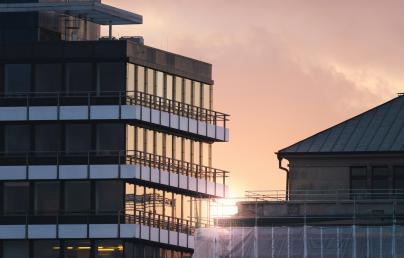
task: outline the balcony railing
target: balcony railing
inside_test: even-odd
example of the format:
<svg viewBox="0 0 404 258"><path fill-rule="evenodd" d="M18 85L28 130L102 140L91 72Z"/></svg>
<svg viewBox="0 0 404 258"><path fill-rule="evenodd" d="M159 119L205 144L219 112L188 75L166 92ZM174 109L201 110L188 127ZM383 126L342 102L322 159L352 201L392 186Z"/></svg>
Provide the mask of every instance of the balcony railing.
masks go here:
<svg viewBox="0 0 404 258"><path fill-rule="evenodd" d="M229 117L227 114L173 100L137 91L110 91L98 92L91 91L87 92L46 92L24 93L20 93L0 95L0 106L22 106L26 107L35 106L53 106L76 105L80 106L103 105L138 105L181 116L205 122L209 124L226 128Z"/></svg>
<svg viewBox="0 0 404 258"><path fill-rule="evenodd" d="M62 224L131 224L139 224L166 230L193 235L195 231L196 222L190 220L172 217L138 210L107 211L99 212L71 212L59 210L60 211L48 212L19 212L7 213L0 217L0 225L30 225L53 224L57 225ZM199 222L198 226L201 226Z"/></svg>
<svg viewBox="0 0 404 258"><path fill-rule="evenodd" d="M105 150L101 151L77 152L56 151L52 152L35 151L29 152L0 152L0 164L5 165L78 165L109 164L138 164L162 170L173 173L211 181L225 185L229 172L222 170L188 162L144 152L131 150L123 151L110 151Z"/></svg>

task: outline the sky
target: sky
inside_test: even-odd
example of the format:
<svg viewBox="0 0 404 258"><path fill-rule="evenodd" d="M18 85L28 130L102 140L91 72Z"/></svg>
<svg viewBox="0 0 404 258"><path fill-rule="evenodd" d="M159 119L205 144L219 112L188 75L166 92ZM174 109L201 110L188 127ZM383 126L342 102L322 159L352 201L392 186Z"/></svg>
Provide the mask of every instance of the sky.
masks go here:
<svg viewBox="0 0 404 258"><path fill-rule="evenodd" d="M230 171L230 191L232 196L243 196L245 190L283 190L285 186L285 173L279 169L275 152L296 142L395 97L397 92L404 92L404 17L402 13L404 1L348 0L333 1L315 0L202 0L103 0L103 2L143 15L144 25L114 27L114 36L143 36L147 45L195 58L213 64L214 94L214 110L230 114L230 143L215 143L213 149L213 161L214 167Z"/></svg>

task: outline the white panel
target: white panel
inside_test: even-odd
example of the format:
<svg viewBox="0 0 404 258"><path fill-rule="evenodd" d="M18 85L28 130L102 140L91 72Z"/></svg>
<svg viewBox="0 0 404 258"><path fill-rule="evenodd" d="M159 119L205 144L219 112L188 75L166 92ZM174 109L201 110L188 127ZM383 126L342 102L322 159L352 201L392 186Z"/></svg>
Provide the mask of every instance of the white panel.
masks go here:
<svg viewBox="0 0 404 258"><path fill-rule="evenodd" d="M208 124L207 127L208 131L207 129L207 136L213 138L215 138L215 126L210 124Z"/></svg>
<svg viewBox="0 0 404 258"><path fill-rule="evenodd" d="M195 237L193 236L188 236L188 248L194 249L195 245Z"/></svg>
<svg viewBox="0 0 404 258"><path fill-rule="evenodd" d="M26 171L27 167L25 166L0 166L0 180L18 180L25 179L26 177Z"/></svg>
<svg viewBox="0 0 404 258"><path fill-rule="evenodd" d="M44 179L57 179L57 166L53 165L46 165L42 166L38 165L36 166L29 166L29 179L35 179L33 180Z"/></svg>
<svg viewBox="0 0 404 258"><path fill-rule="evenodd" d="M32 120L56 120L57 118L57 108L56 106L50 107L52 106L43 106L39 107L29 107L29 119Z"/></svg>
<svg viewBox="0 0 404 258"><path fill-rule="evenodd" d="M151 180L150 179L151 171L150 173L151 168L149 167L141 166L141 179L147 181Z"/></svg>
<svg viewBox="0 0 404 258"><path fill-rule="evenodd" d="M83 179L87 178L87 169L88 169L87 165L60 165L59 168L59 177L62 179Z"/></svg>
<svg viewBox="0 0 404 258"><path fill-rule="evenodd" d="M170 231L169 234L169 244L174 245L178 245L178 233L176 232Z"/></svg>
<svg viewBox="0 0 404 258"><path fill-rule="evenodd" d="M214 195L215 195L215 183L213 182L208 181L207 184L208 189L207 190L207 194Z"/></svg>
<svg viewBox="0 0 404 258"><path fill-rule="evenodd" d="M91 119L118 119L119 117L119 106L115 105L100 105L98 106L91 106Z"/></svg>
<svg viewBox="0 0 404 258"><path fill-rule="evenodd" d="M151 227L150 230L150 240L155 242L159 242L159 229L157 228Z"/></svg>
<svg viewBox="0 0 404 258"><path fill-rule="evenodd" d="M179 175L179 187L183 189L188 189L187 181L188 177L183 175Z"/></svg>
<svg viewBox="0 0 404 258"><path fill-rule="evenodd" d="M118 225L116 224L90 224L89 226L90 234L90 238L117 238L118 236Z"/></svg>
<svg viewBox="0 0 404 258"><path fill-rule="evenodd" d="M3 121L17 121L26 120L27 118L27 112L26 114L27 108L25 107L0 107L0 120Z"/></svg>
<svg viewBox="0 0 404 258"><path fill-rule="evenodd" d="M139 106L135 105L125 105L121 106L121 113L122 119L134 119L139 120L140 118L140 110Z"/></svg>
<svg viewBox="0 0 404 258"><path fill-rule="evenodd" d="M216 138L224 141L225 139L225 129L222 127L218 127L220 126L216 127L217 133Z"/></svg>
<svg viewBox="0 0 404 258"><path fill-rule="evenodd" d="M170 186L178 187L178 174L172 173L170 175Z"/></svg>
<svg viewBox="0 0 404 258"><path fill-rule="evenodd" d="M168 112L161 111L161 125L169 127L170 125L170 116Z"/></svg>
<svg viewBox="0 0 404 258"><path fill-rule="evenodd" d="M59 226L59 238L83 238L87 238L87 225L85 224L62 224L60 225Z"/></svg>
<svg viewBox="0 0 404 258"><path fill-rule="evenodd" d="M28 225L28 238L35 239L48 239L46 238L52 239L56 238L56 225Z"/></svg>
<svg viewBox="0 0 404 258"><path fill-rule="evenodd" d="M160 183L165 185L169 185L169 173L164 171L161 171L160 174L161 179L160 177L161 182Z"/></svg>
<svg viewBox="0 0 404 258"><path fill-rule="evenodd" d="M199 179L198 182L198 192L205 193L206 193L206 180L203 179Z"/></svg>
<svg viewBox="0 0 404 258"><path fill-rule="evenodd" d="M25 225L0 225L0 239L24 239L25 237Z"/></svg>
<svg viewBox="0 0 404 258"><path fill-rule="evenodd" d="M120 237L123 238L139 238L140 236L140 225L136 224L121 224L120 227Z"/></svg>
<svg viewBox="0 0 404 258"><path fill-rule="evenodd" d="M198 121L198 134L205 136L207 135L206 128L207 125L206 122Z"/></svg>
<svg viewBox="0 0 404 258"><path fill-rule="evenodd" d="M145 107L141 107L141 120L145 121L150 122L151 111L150 108Z"/></svg>
<svg viewBox="0 0 404 258"><path fill-rule="evenodd" d="M178 245L183 247L187 247L187 243L188 235L183 233L179 233L179 241Z"/></svg>
<svg viewBox="0 0 404 258"><path fill-rule="evenodd" d="M188 118L180 116L180 130L187 131L188 131Z"/></svg>
<svg viewBox="0 0 404 258"><path fill-rule="evenodd" d="M159 183L159 170L155 168L151 168L151 180L152 182Z"/></svg>
<svg viewBox="0 0 404 258"><path fill-rule="evenodd" d="M170 114L170 127L177 129L179 129L179 116L172 114Z"/></svg>
<svg viewBox="0 0 404 258"><path fill-rule="evenodd" d="M152 109L151 112L151 122L156 124L160 124L160 111Z"/></svg>
<svg viewBox="0 0 404 258"><path fill-rule="evenodd" d="M229 128L225 128L226 133L225 137L225 141L228 142L229 140Z"/></svg>
<svg viewBox="0 0 404 258"><path fill-rule="evenodd" d="M88 106L62 106L60 109L60 119L63 120L87 120L88 118Z"/></svg>
<svg viewBox="0 0 404 258"><path fill-rule="evenodd" d="M197 179L193 177L189 177L189 190L193 191L197 191Z"/></svg>
<svg viewBox="0 0 404 258"><path fill-rule="evenodd" d="M121 178L132 178L130 179L136 178L140 178L140 166L138 165L121 165Z"/></svg>
<svg viewBox="0 0 404 258"><path fill-rule="evenodd" d="M168 244L168 234L169 234L168 230L161 229L160 232L160 242L163 243Z"/></svg>
<svg viewBox="0 0 404 258"><path fill-rule="evenodd" d="M189 132L197 134L198 133L198 129L197 127L198 125L197 120L191 119L189 119Z"/></svg>
<svg viewBox="0 0 404 258"><path fill-rule="evenodd" d="M149 240L150 235L149 232L150 229L149 226L140 225L140 233L141 237L140 238L142 239Z"/></svg>
<svg viewBox="0 0 404 258"><path fill-rule="evenodd" d="M90 165L90 176L92 179L96 179L109 178L107 179L114 178L118 178L118 165Z"/></svg>

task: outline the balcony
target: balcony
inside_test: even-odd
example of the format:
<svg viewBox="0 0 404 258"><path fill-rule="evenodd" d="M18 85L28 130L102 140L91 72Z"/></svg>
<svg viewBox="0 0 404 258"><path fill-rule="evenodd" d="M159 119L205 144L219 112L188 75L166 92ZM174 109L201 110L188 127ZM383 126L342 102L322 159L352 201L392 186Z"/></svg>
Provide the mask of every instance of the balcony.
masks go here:
<svg viewBox="0 0 404 258"><path fill-rule="evenodd" d="M168 187L178 190L219 197L225 197L227 193L226 179L228 176L229 172L222 170L156 155L138 151L95 151L91 152L74 153L68 152L31 152L9 153L0 153L0 180L56 180L79 179L114 179L135 180L138 184L149 185L153 185L157 187Z"/></svg>
<svg viewBox="0 0 404 258"><path fill-rule="evenodd" d="M229 137L229 132L227 126L229 115L219 112L160 97L140 92L83 92L81 93L29 93L10 95L4 95L0 96L0 121L50 121L55 120L59 121L84 120L122 120L130 123L135 122L146 124L150 124L163 130L168 130L188 134L194 137L204 139L211 141L228 141Z"/></svg>

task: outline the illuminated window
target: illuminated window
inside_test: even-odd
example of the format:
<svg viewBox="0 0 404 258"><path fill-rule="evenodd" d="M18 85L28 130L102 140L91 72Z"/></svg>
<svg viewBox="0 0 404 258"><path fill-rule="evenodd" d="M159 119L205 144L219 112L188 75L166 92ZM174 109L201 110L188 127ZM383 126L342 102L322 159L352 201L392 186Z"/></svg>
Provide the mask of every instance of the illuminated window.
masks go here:
<svg viewBox="0 0 404 258"><path fill-rule="evenodd" d="M64 258L90 258L91 252L91 246L90 241L86 240L68 240L65 242L64 249L65 254Z"/></svg>
<svg viewBox="0 0 404 258"><path fill-rule="evenodd" d="M33 258L59 258L60 248L60 244L58 240L35 240L33 244Z"/></svg>
<svg viewBox="0 0 404 258"><path fill-rule="evenodd" d="M96 253L95 257L98 258L122 258L123 256L123 246L121 241L117 240L96 240L95 243Z"/></svg>

